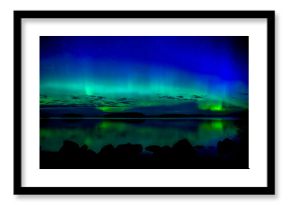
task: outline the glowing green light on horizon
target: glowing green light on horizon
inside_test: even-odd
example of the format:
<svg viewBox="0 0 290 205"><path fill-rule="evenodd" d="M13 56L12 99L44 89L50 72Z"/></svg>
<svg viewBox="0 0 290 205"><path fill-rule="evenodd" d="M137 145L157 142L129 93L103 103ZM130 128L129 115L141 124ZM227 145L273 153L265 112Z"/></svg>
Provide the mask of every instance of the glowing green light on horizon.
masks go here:
<svg viewBox="0 0 290 205"><path fill-rule="evenodd" d="M127 107L116 107L105 106L101 107L98 107L96 108L104 112L121 112L127 109Z"/></svg>
<svg viewBox="0 0 290 205"><path fill-rule="evenodd" d="M221 103L220 104L216 104L210 107L210 110L213 111L223 111L223 107Z"/></svg>

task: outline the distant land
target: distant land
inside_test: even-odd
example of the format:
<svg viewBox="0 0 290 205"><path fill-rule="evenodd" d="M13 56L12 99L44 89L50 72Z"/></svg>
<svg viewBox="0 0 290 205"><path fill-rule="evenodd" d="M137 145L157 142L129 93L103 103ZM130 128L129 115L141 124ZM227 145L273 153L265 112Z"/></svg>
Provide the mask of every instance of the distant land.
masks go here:
<svg viewBox="0 0 290 205"><path fill-rule="evenodd" d="M137 112L111 112L113 113L99 112L94 110L89 112L86 111L89 111L85 109L83 110L69 110L72 111L80 111L78 112L65 112L61 110L57 113L54 109L52 113L47 110L41 110L40 115L41 118L95 118L198 118L219 117L229 117L244 118L248 117L248 111L242 111L229 113L223 112L209 112L205 113L189 114L181 114L183 113L178 114L174 113L162 114L150 115Z"/></svg>

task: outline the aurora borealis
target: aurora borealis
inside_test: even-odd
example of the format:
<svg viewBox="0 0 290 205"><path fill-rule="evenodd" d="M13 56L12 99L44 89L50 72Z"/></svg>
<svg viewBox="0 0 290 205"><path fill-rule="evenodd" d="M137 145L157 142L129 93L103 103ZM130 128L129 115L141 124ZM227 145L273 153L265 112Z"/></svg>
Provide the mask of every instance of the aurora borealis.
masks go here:
<svg viewBox="0 0 290 205"><path fill-rule="evenodd" d="M158 114L169 113L192 114L207 112L224 112L229 113L248 109L248 37L239 36L115 36L40 36L40 105L43 110L52 107L62 108L67 107L91 107L98 111L107 113L112 112L140 112L146 114Z"/></svg>
<svg viewBox="0 0 290 205"><path fill-rule="evenodd" d="M40 36L40 169L193 169L197 168L222 169L232 168L243 169L248 168L248 40L248 36Z"/></svg>

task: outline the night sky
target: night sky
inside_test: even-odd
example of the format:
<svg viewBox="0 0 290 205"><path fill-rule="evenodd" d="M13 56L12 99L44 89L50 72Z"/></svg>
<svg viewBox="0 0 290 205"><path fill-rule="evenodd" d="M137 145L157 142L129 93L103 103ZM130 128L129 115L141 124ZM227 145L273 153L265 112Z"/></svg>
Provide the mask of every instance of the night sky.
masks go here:
<svg viewBox="0 0 290 205"><path fill-rule="evenodd" d="M231 112L248 109L248 37L196 36L92 36L88 37L80 36L41 36L40 41L40 104L42 109L50 106L59 107L68 107L72 106L85 107L92 107L103 112L122 112L135 111L147 114L166 113L181 113L185 114L200 113L205 111L216 112Z"/></svg>

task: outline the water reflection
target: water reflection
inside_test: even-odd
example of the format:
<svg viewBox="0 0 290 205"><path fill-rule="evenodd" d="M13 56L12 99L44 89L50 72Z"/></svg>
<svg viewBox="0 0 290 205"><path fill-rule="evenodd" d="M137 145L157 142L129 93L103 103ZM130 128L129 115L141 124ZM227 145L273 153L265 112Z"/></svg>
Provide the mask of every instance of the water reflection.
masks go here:
<svg viewBox="0 0 290 205"><path fill-rule="evenodd" d="M135 144L140 144L144 147L152 145L164 146L166 145L171 146L182 139L187 139L193 146L197 145L210 146L216 146L218 141L220 141L226 138L233 139L237 136L238 129L232 120L220 119L156 119L144 120L140 119L113 120L89 119L78 120L47 119L41 120L40 137L41 150L58 152L63 144L63 140L70 140L79 144L80 146L86 144L89 148L98 153L105 145L111 144L115 146L128 143Z"/></svg>

